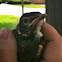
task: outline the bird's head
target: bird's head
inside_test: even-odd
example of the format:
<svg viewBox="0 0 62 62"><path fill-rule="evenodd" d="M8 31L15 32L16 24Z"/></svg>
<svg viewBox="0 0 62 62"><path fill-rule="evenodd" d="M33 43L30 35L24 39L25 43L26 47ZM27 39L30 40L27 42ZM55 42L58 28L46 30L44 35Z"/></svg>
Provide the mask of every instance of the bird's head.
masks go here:
<svg viewBox="0 0 62 62"><path fill-rule="evenodd" d="M46 14L42 14L38 12L30 12L32 13L27 13L23 14L21 18L20 17L20 21L17 27L19 34L21 34L22 32L23 36L28 36L32 34L34 34L35 35L37 31L41 31L41 26L43 26L44 19L46 16Z"/></svg>

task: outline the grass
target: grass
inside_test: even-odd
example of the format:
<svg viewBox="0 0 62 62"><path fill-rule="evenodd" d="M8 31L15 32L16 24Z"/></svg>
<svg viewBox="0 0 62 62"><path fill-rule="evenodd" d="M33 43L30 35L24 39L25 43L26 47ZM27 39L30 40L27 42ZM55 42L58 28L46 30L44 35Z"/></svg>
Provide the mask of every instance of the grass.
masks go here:
<svg viewBox="0 0 62 62"><path fill-rule="evenodd" d="M10 1L17 2L21 2L23 0L7 0ZM24 3L26 1L27 2L31 2L28 0L24 0Z"/></svg>
<svg viewBox="0 0 62 62"><path fill-rule="evenodd" d="M45 8L45 5L41 5L31 4L25 4L24 7L29 8ZM13 4L11 5L21 6L21 4Z"/></svg>
<svg viewBox="0 0 62 62"><path fill-rule="evenodd" d="M14 29L19 22L19 18L21 18L16 16L10 15L0 15L0 30L4 27L10 29L10 30Z"/></svg>

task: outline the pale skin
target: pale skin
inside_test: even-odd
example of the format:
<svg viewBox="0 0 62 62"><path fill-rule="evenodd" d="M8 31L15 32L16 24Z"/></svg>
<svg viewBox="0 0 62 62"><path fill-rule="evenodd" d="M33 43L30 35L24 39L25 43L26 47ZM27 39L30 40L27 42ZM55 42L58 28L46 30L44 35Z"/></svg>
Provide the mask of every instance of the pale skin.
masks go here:
<svg viewBox="0 0 62 62"><path fill-rule="evenodd" d="M43 30L44 35L45 37L49 42L47 45L44 55L45 60L43 61L46 62L62 62L62 38L58 32L50 25L46 23L44 23ZM17 53L16 55L17 51L17 48L16 41L14 37L12 32L9 30L4 28L1 32L0 30L0 62L17 62Z"/></svg>

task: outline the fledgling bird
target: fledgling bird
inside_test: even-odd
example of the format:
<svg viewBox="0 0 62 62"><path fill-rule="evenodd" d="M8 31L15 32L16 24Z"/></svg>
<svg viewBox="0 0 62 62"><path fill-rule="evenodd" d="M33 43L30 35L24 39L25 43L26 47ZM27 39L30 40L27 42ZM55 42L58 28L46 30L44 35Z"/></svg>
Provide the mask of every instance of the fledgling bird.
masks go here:
<svg viewBox="0 0 62 62"><path fill-rule="evenodd" d="M17 54L18 58L18 62L39 62L43 60L43 53L45 46L43 49L43 46L47 44L47 40L46 42L45 39L43 36L42 31L42 27L44 23L44 19L47 15L46 14L42 14L39 12L29 12L31 13L27 13L23 14L21 18L20 19L19 23L16 28L16 29L13 30L14 35L17 41L17 48L18 46L17 50L18 50Z"/></svg>

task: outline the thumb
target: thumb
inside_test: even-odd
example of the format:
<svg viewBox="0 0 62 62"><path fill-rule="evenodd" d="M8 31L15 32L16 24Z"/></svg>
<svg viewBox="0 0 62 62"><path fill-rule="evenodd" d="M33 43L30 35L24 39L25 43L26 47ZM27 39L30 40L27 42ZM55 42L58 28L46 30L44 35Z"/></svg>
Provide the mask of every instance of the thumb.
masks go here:
<svg viewBox="0 0 62 62"><path fill-rule="evenodd" d="M50 25L48 23L44 23L43 29L43 33L45 37L48 41L53 41L51 40L59 39L59 37L61 37L57 31L54 29L56 28L54 28Z"/></svg>
<svg viewBox="0 0 62 62"><path fill-rule="evenodd" d="M1 30L3 31L0 32L0 62L17 62L17 54L16 47L17 49L16 45L16 41L11 31L5 28Z"/></svg>

